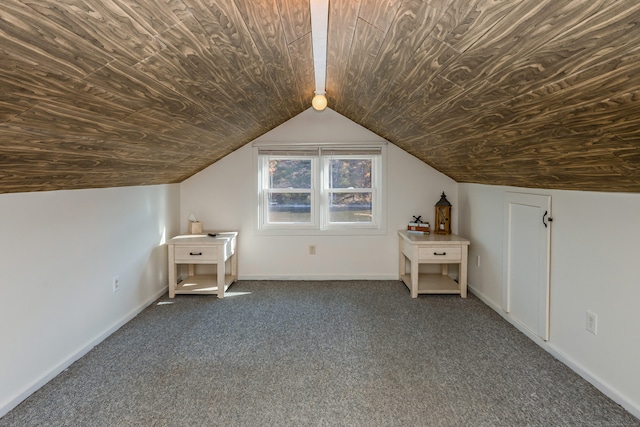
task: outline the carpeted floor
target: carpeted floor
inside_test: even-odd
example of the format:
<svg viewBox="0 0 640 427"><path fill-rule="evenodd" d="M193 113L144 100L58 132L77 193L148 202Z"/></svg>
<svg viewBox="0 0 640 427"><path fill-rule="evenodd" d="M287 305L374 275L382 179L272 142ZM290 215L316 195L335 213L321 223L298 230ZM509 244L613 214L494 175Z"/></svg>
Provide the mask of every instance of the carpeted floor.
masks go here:
<svg viewBox="0 0 640 427"><path fill-rule="evenodd" d="M241 281L232 286L228 297L221 300L208 296L163 297L0 420L0 426L623 426L640 426L639 421L516 330L474 296L464 299L454 296L422 296L414 300L400 281L329 281L325 282L277 281Z"/></svg>

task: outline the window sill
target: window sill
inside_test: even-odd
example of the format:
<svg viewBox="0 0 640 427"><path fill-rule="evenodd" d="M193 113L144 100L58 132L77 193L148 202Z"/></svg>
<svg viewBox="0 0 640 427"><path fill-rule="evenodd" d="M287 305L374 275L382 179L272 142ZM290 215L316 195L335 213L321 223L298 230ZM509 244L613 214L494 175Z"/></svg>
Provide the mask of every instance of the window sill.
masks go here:
<svg viewBox="0 0 640 427"><path fill-rule="evenodd" d="M380 227L378 228L342 228L320 229L287 229L277 228L259 229L256 231L256 235L269 236L349 236L386 235L386 227Z"/></svg>

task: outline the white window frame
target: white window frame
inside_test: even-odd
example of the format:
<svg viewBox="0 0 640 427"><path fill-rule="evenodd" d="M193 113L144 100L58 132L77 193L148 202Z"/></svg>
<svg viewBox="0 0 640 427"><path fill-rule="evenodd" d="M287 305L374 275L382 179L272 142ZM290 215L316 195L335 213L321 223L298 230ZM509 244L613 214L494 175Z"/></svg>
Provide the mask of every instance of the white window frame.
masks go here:
<svg viewBox="0 0 640 427"><path fill-rule="evenodd" d="M259 219L260 229L266 230L271 229L281 229L283 228L296 230L313 229L318 229L319 218L317 210L313 207L317 205L317 191L318 185L317 181L318 159L318 155L298 154L291 155L277 154L269 154L259 156L260 166L259 202L260 210ZM276 194L278 193L310 193L311 213L310 222L306 223L288 222L268 223L268 206L269 194ZM280 189L273 189L269 187L269 167L270 161L275 159L306 160L311 160L311 185L310 189L298 189L294 188Z"/></svg>
<svg viewBox="0 0 640 427"><path fill-rule="evenodd" d="M366 144L331 144L299 144L293 145L275 144L254 144L254 164L258 173L257 186L257 234L278 235L366 235L386 233L386 190L386 143ZM294 159L312 159L311 208L311 223L267 223L267 204L269 192L296 192L292 189L268 190L268 179L269 160L284 157ZM329 189L329 160L334 158L359 159L372 159L372 174L371 189ZM329 222L329 196L330 192L372 192L372 222Z"/></svg>
<svg viewBox="0 0 640 427"><path fill-rule="evenodd" d="M381 184L380 177L381 173L379 165L381 155L375 154L331 154L321 154L320 159L322 167L321 175L322 183L320 190L321 201L320 207L321 229L375 229L379 228L381 207L378 201ZM371 160L372 173L371 188L358 188L338 189L330 188L330 176L329 169L331 159L366 159ZM333 193L371 193L372 197L372 221L368 222L330 222L330 195Z"/></svg>

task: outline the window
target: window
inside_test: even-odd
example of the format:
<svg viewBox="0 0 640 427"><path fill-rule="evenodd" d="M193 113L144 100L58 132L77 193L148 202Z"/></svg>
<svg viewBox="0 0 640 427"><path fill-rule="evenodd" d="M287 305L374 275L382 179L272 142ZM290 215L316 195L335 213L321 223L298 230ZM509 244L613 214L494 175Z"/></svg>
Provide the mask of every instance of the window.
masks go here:
<svg viewBox="0 0 640 427"><path fill-rule="evenodd" d="M312 207L314 196L313 176L316 168L315 159L302 157L284 157L276 155L265 157L265 163L263 172L265 185L264 186L264 223L269 224L282 224L302 226L309 226L315 224L315 217Z"/></svg>
<svg viewBox="0 0 640 427"><path fill-rule="evenodd" d="M258 148L259 186L259 229L264 230L316 230L320 231L333 230L380 230L382 222L382 194L383 148L339 147L308 147L296 150L290 147L271 148Z"/></svg>

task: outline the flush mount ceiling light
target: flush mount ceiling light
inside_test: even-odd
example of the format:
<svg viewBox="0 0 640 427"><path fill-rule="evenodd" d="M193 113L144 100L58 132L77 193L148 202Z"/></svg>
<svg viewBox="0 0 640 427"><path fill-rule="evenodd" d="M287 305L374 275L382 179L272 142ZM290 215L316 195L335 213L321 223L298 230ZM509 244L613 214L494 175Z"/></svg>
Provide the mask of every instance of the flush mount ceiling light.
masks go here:
<svg viewBox="0 0 640 427"><path fill-rule="evenodd" d="M320 111L324 110L327 106L327 99L323 90L323 92L315 91L315 95L313 99L312 100L312 106L315 110Z"/></svg>
<svg viewBox="0 0 640 427"><path fill-rule="evenodd" d="M327 105L327 99L325 95L326 66L327 50L328 19L329 11L329 0L311 0L310 4L312 35L312 44L314 61L315 91L315 95L312 101L312 106L315 110L320 111L324 110Z"/></svg>

